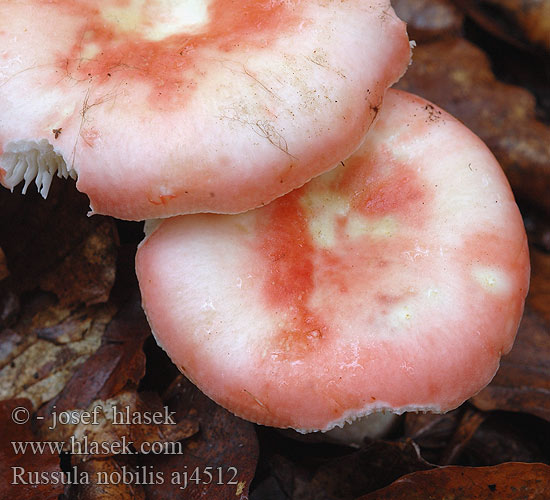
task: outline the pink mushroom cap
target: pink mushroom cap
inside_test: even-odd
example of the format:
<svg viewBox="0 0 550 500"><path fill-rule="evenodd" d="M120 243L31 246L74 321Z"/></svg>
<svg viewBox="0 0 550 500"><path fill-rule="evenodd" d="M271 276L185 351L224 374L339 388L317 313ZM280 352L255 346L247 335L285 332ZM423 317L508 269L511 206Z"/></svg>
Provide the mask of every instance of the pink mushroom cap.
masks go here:
<svg viewBox="0 0 550 500"><path fill-rule="evenodd" d="M384 408L398 413L410 410L449 411L482 389L494 377L501 355L510 351L522 313L529 280L528 248L522 220L505 175L488 149L471 131L445 112L417 96L390 89L376 123L361 148L341 166L264 207L239 215L192 215L169 219L153 226L137 253L137 270L144 306L156 338L182 372L212 399L239 416L263 424L306 431L327 429Z"/></svg>
<svg viewBox="0 0 550 500"><path fill-rule="evenodd" d="M24 191L34 178L40 191L46 195L53 174L77 177L77 188L89 196L92 212L133 220L200 212L239 213L265 204L335 166L359 147L380 106L385 90L403 74L409 64L410 50L405 24L396 17L388 0L238 0L127 0L53 0L0 1L0 181L9 189L25 179Z"/></svg>

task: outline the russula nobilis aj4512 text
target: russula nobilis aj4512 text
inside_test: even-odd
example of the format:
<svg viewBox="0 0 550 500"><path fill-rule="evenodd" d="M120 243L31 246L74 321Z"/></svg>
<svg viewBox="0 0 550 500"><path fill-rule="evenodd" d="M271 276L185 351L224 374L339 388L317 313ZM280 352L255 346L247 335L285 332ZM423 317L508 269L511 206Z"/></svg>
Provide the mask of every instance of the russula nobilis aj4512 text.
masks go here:
<svg viewBox="0 0 550 500"><path fill-rule="evenodd" d="M341 166L268 205L241 215L189 215L151 224L150 233L137 251L137 269L145 310L157 339L180 369L210 397L234 413L254 422L304 431L325 430L374 411L451 410L485 386L496 372L501 355L511 348L521 316L529 279L528 247L521 217L503 172L485 145L458 121L431 104L411 94L389 90L378 119L361 148Z"/></svg>
<svg viewBox="0 0 550 500"><path fill-rule="evenodd" d="M405 72L411 55L404 23L396 17L387 0L274 0L106 0L0 1L0 181L10 189L23 180L26 187L35 177L39 190L46 195L53 174L77 177L77 188L88 195L93 212L134 220L200 212L236 213L263 205L333 167L358 148L379 108L385 90Z"/></svg>

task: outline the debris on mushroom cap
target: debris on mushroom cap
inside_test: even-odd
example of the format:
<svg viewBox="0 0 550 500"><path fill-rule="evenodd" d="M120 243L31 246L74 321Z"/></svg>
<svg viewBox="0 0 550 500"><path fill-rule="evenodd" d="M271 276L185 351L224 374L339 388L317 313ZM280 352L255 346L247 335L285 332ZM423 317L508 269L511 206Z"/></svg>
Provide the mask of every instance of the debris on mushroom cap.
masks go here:
<svg viewBox="0 0 550 500"><path fill-rule="evenodd" d="M8 189L25 180L24 192L33 178L44 197L54 174L78 177L77 188L89 196L93 212L134 220L200 212L237 213L265 204L333 167L357 148L376 115L386 89L404 73L411 56L404 23L396 17L387 0L300 0L243 0L235 3L228 0L134 0L122 3L115 0L0 1L0 180Z"/></svg>
<svg viewBox="0 0 550 500"><path fill-rule="evenodd" d="M239 416L263 424L302 430L325 430L378 410L428 410L443 412L452 409L484 387L497 371L501 354L510 351L521 316L529 279L528 247L522 220L505 176L487 147L457 120L425 100L404 92L389 90L378 119L361 148L341 166L266 206L240 215L190 215L166 220L155 226L138 250L136 265L144 306L156 338L179 368L210 397Z"/></svg>

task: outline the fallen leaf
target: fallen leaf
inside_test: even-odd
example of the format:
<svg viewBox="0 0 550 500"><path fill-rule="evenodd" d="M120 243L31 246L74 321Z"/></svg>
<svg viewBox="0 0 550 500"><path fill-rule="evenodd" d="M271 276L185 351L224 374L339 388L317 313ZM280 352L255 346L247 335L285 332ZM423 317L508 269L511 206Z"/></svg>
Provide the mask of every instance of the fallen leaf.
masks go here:
<svg viewBox="0 0 550 500"><path fill-rule="evenodd" d="M134 391L125 391L106 401L96 400L87 409L72 413L78 416L79 423L60 425L56 436L56 440L63 440L65 444L64 449L69 455L72 467L77 471L75 475L79 477L84 476L88 479L71 488L69 498L104 498L145 499L144 484L161 488L165 478L151 467L138 465L137 453L157 455L164 453L171 454L180 452L184 447L180 441L194 435L198 430L198 421L190 415L182 420L173 419L168 407L163 407L158 396L138 394Z"/></svg>
<svg viewBox="0 0 550 500"><path fill-rule="evenodd" d="M139 298L135 290L129 289L129 299L112 320L103 329L99 340L100 344L88 358L71 372L70 380L66 380L61 392L40 409L39 414L44 417L44 423L50 422L54 411L86 410L95 400L105 400L113 397L126 388L136 389L145 372L145 357L142 349L144 340L150 335L150 330L140 305ZM48 429L48 425L44 425L41 430L42 437L49 439L64 439L62 435ZM71 434L72 428L58 428L58 432Z"/></svg>
<svg viewBox="0 0 550 500"><path fill-rule="evenodd" d="M480 466L489 466L496 465L506 462L533 462L550 463L550 428L547 422L528 414L519 413L494 412L489 414L483 423L479 426L463 448L455 465Z"/></svg>
<svg viewBox="0 0 550 500"><path fill-rule="evenodd" d="M531 261L531 267L532 273L529 294L527 298L527 303L533 310L539 316L550 325L550 253L542 252L532 246L530 251Z"/></svg>
<svg viewBox="0 0 550 500"><path fill-rule="evenodd" d="M531 206L526 205L521 207L522 214L530 245L536 249L550 255L550 219L545 214L533 209L533 207Z"/></svg>
<svg viewBox="0 0 550 500"><path fill-rule="evenodd" d="M116 310L106 303L115 279L116 229L111 219L103 217L91 219L86 216L88 201L69 183L57 183L48 200L42 200L37 193L29 193L26 197L0 190L0 204L2 216L0 220L0 241L10 267L10 275L0 282L1 327L0 338L0 400L21 397L30 398L35 409L55 397L61 392L76 369L98 350L106 326Z"/></svg>
<svg viewBox="0 0 550 500"><path fill-rule="evenodd" d="M526 412L550 421L550 400L548 396L550 389L550 328L548 322L544 321L528 307L524 315L515 344L511 352L502 359L500 368L492 382L483 390L470 400L478 408L485 411L498 409L516 412Z"/></svg>
<svg viewBox="0 0 550 500"><path fill-rule="evenodd" d="M305 500L335 500L334 494L323 489L322 481L311 482L320 466L339 458L344 458L358 449L319 440L314 436L312 441L309 436L284 430L258 426L257 431L260 443L261 457L254 480L253 489L250 496L250 500L263 500L267 498L283 498Z"/></svg>
<svg viewBox="0 0 550 500"><path fill-rule="evenodd" d="M8 276L9 276L9 271L8 269L5 255L2 249L0 247L0 281L4 279Z"/></svg>
<svg viewBox="0 0 550 500"><path fill-rule="evenodd" d="M118 433L128 435L137 450L152 450L157 454L162 454L156 449L163 450L166 454L179 448L175 446L170 446L177 442L195 435L199 430L199 423L196 414L189 414L183 419L177 420L168 406L163 405L158 395L151 393L138 393L126 391L107 401L111 411L107 411L107 418L112 422L116 421L114 411L116 406L119 421L123 421L127 424L117 423L116 428Z"/></svg>
<svg viewBox="0 0 550 500"><path fill-rule="evenodd" d="M61 437L66 441L70 440L75 445L66 449L75 457L74 463L90 460L88 459L122 455L138 453L152 453L156 454L169 453L183 449L179 441L198 433L198 420L191 415L181 420L176 420L167 406L163 406L158 396L151 394L140 394L128 389L105 401L96 400L84 411L95 417L86 422L81 422L73 426L67 425L63 426L64 435Z"/></svg>
<svg viewBox="0 0 550 500"><path fill-rule="evenodd" d="M183 454L175 454L151 455L138 457L140 466L150 467L157 473L161 474L165 481L162 487L151 485L145 485L148 500L166 500L184 498L191 500L207 498L211 500L226 500L231 498L242 500L248 498L249 487L255 472L258 458L258 443L253 424L232 415L205 396L182 376L178 376L166 395L166 402L175 410L177 419L184 419L189 415L196 415L200 426L200 432L184 441Z"/></svg>
<svg viewBox="0 0 550 500"><path fill-rule="evenodd" d="M331 494L334 498L343 499L351 499L357 496L383 487L391 483L400 477L411 472L431 469L435 466L428 463L421 457L418 446L412 440L406 440L394 442L379 440L365 444L362 449L356 452L330 461L318 468L313 477L311 487L316 491L321 491Z"/></svg>
<svg viewBox="0 0 550 500"><path fill-rule="evenodd" d="M544 0L457 0L457 4L461 6L474 20L490 33L508 42L523 48L537 47L550 51L550 3Z"/></svg>
<svg viewBox="0 0 550 500"><path fill-rule="evenodd" d="M14 325L20 312L20 303L19 296L11 290L6 288L2 289L2 285L0 282L0 328L2 329Z"/></svg>
<svg viewBox="0 0 550 500"><path fill-rule="evenodd" d="M37 332L54 332L58 326L51 322L56 307L40 300L41 304L38 312L34 314L33 307L24 312L16 325L0 333L0 400L21 397L30 398L35 409L58 395L73 376L75 370L99 349L104 331L114 312L110 306L93 306L75 314L69 313L65 319L66 310L60 312L61 324L69 324L72 328L72 341L62 342L55 338L47 339L39 338ZM50 314L42 314L47 310Z"/></svg>
<svg viewBox="0 0 550 500"><path fill-rule="evenodd" d="M11 442L33 442L38 440L31 430L30 422L19 424L14 423L14 419L24 419L27 410L29 418L32 413L32 403L26 399L14 399L0 402L0 498L4 499L19 498L24 498L28 500L55 500L64 490L64 479L60 466L59 455L52 452L47 448L40 452L28 451L16 453Z"/></svg>
<svg viewBox="0 0 550 500"><path fill-rule="evenodd" d="M430 463L439 465L460 464L457 460L479 427L489 415L478 411L466 403L460 407L446 414L420 413L410 413L405 415L404 435L410 438L420 447L422 456Z"/></svg>
<svg viewBox="0 0 550 500"><path fill-rule="evenodd" d="M49 325L47 321L40 324L34 330L38 338L50 341L59 345L80 341L84 338L86 333L92 326L93 319L87 315L87 311L78 311L73 314L69 314L58 322L58 320ZM52 311L56 311L56 309L49 309L44 311L45 315L50 315Z"/></svg>
<svg viewBox="0 0 550 500"><path fill-rule="evenodd" d="M4 251L10 267L10 276L1 284L18 294L38 288L55 293L61 306L73 306L80 303L88 305L106 302L114 282L117 238L113 220L103 216L86 217L89 201L86 196L77 192L72 182L58 182L53 185L47 200L43 200L36 192L30 192L25 195L10 193L4 189L0 190L0 245Z"/></svg>
<svg viewBox="0 0 550 500"><path fill-rule="evenodd" d="M0 375L2 369L8 364L10 363L31 344L33 343L34 339L32 336L27 336L10 329L6 329L0 332Z"/></svg>
<svg viewBox="0 0 550 500"><path fill-rule="evenodd" d="M323 443L306 444L280 435L277 430L266 429L262 434L262 444L263 460L260 471L261 481L252 492L251 500L263 500L269 492L284 492L284 497L298 500L348 500L385 486L405 474L415 471L432 469L434 465L427 463L420 455L418 447L411 439L405 439L394 442L381 440L366 441L361 449L350 452L350 448Z"/></svg>
<svg viewBox="0 0 550 500"><path fill-rule="evenodd" d="M399 18L407 23L407 29L410 39L418 43L436 38L441 38L455 36L459 33L463 22L463 16L461 12L450 0L392 0L391 3Z"/></svg>
<svg viewBox="0 0 550 500"><path fill-rule="evenodd" d="M468 500L472 499L483 500L537 500L550 497L550 466L542 464L508 463L497 466L474 468L453 466L449 466L427 471L416 472L402 477L386 488L362 497L357 500L421 500L451 498L457 500Z"/></svg>
<svg viewBox="0 0 550 500"><path fill-rule="evenodd" d="M478 411L471 407L466 406L462 415L459 423L452 437L448 443L440 461L441 465L448 465L456 463L462 452L467 447L474 435L478 430L481 424L484 422L488 415Z"/></svg>
<svg viewBox="0 0 550 500"><path fill-rule="evenodd" d="M514 346L509 354L502 358L500 368L492 382L483 390L471 399L472 403L481 410L503 410L528 413L550 421L550 399L548 395L550 388L550 300L550 256L531 247L532 280L525 311Z"/></svg>
<svg viewBox="0 0 550 500"><path fill-rule="evenodd" d="M112 220L105 218L100 218L99 222L92 226L87 234L82 235L82 239L59 263L54 270L46 273L40 278L40 286L43 290L50 291L56 294L62 304L72 304L83 302L88 305L106 302L115 279L115 263L116 259L115 234Z"/></svg>
<svg viewBox="0 0 550 500"><path fill-rule="evenodd" d="M267 499L278 500L290 500L290 497L283 488L275 477L271 476L263 480L253 491L250 496L250 500L263 500Z"/></svg>
<svg viewBox="0 0 550 500"><path fill-rule="evenodd" d="M459 424L463 411L462 407L444 414L407 412L405 414L404 429L404 436L410 438L419 445L422 451L422 456L428 461L435 464L440 463L440 457Z"/></svg>
<svg viewBox="0 0 550 500"><path fill-rule="evenodd" d="M78 465L78 470L80 474L84 474L88 480L71 487L69 491L69 498L81 500L94 500L98 499L121 500L145 500L145 493L143 487L140 483L140 477L145 477L146 481L148 476L140 476L140 471L128 465L121 465L114 458L96 459Z"/></svg>

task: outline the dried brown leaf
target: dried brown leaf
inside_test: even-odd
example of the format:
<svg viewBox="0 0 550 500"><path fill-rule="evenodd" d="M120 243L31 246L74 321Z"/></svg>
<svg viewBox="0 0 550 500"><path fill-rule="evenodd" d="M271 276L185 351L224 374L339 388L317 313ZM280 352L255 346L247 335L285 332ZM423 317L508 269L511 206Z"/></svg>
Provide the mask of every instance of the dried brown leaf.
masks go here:
<svg viewBox="0 0 550 500"><path fill-rule="evenodd" d="M516 412L520 411L532 414L550 421L550 399L548 395L550 391L550 328L548 322L544 321L528 308L523 318L515 344L511 352L502 359L500 368L491 384L471 399L472 403L481 410L493 410L498 409Z"/></svg>
<svg viewBox="0 0 550 500"><path fill-rule="evenodd" d="M48 324L49 322L45 321L33 330L39 339L47 340L59 345L75 342L82 340L91 327L93 320L85 310L81 312L78 311L63 318L58 322L52 324ZM50 314L53 309L48 309L45 313Z"/></svg>
<svg viewBox="0 0 550 500"><path fill-rule="evenodd" d="M72 304L83 302L88 305L106 302L115 279L115 267L116 255L115 234L112 220L101 217L99 221L90 228L90 232L82 235L82 239L59 263L53 270L43 275L40 280L40 286L43 290L50 291L56 294L62 304Z"/></svg>
<svg viewBox="0 0 550 500"><path fill-rule="evenodd" d="M529 295L527 299L527 303L533 310L537 314L545 321L550 324L550 254L542 252L532 247L530 252L531 258L531 266L532 272Z"/></svg>
<svg viewBox="0 0 550 500"><path fill-rule="evenodd" d="M104 459L95 459L79 464L77 468L79 474L85 476L85 480L71 488L69 494L69 498L74 498L80 500L94 500L98 499L121 500L145 500L145 493L143 487L140 483L138 476L139 472L130 466L126 465L120 465L114 458L106 458Z"/></svg>
<svg viewBox="0 0 550 500"><path fill-rule="evenodd" d="M458 458L484 420L486 419L487 415L476 410L468 405L463 405L457 409L445 414L426 413L422 414L410 413L405 415L405 425L404 432L406 436L412 439L420 446L423 457L431 463L442 465L457 463Z"/></svg>
<svg viewBox="0 0 550 500"><path fill-rule="evenodd" d="M211 401L181 375L170 388L167 396L170 406L175 409L177 419L184 419L189 415L196 415L199 421L200 432L184 442L183 454L147 456L140 457L140 465L150 467L157 473L161 474L165 481L162 487L151 485L145 485L148 500L166 500L184 498L191 500L207 498L211 500L243 499L248 498L248 492L256 467L258 456L258 443L253 425L229 414L228 412Z"/></svg>
<svg viewBox="0 0 550 500"><path fill-rule="evenodd" d="M502 359L500 368L490 385L471 400L474 405L483 410L506 410L515 412L522 411L550 421L550 357L550 303L549 299L550 285L550 256L531 248L532 280L531 287L527 300L527 307L512 351Z"/></svg>
<svg viewBox="0 0 550 500"><path fill-rule="evenodd" d="M388 485L399 477L412 471L427 470L434 467L420 456L418 447L413 441L408 439L395 442L378 440L365 442L362 449L350 452L350 448L319 443L307 444L282 435L277 430L262 430L263 462L260 466L260 478L251 495L251 500L262 500L266 498L291 498L295 500L352 500L358 496Z"/></svg>
<svg viewBox="0 0 550 500"><path fill-rule="evenodd" d="M0 284L0 328L5 328L14 325L20 312L20 303L19 296L11 290L7 289L2 290Z"/></svg>
<svg viewBox="0 0 550 500"><path fill-rule="evenodd" d="M532 246L548 254L550 253L550 218L545 214L534 209L534 207L528 206L522 206L522 213L529 241ZM532 266L536 265L536 262L532 262Z"/></svg>
<svg viewBox="0 0 550 500"><path fill-rule="evenodd" d="M419 45L414 51L413 63L397 87L420 95L437 104L461 120L487 143L503 167L515 193L518 197L532 202L550 213L550 128L535 119L535 98L524 89L499 82L492 73L487 55L462 38Z"/></svg>
<svg viewBox="0 0 550 500"><path fill-rule="evenodd" d="M56 316L55 306L49 307L47 302L36 314L24 314L18 323L11 329L4 330L0 335L0 400L21 397L29 398L36 408L53 398L62 391L80 365L98 350L106 326L113 314L112 308L107 306L97 306L65 316L66 310L58 315L63 319L56 325L51 318ZM54 338L48 340L37 337L39 332L50 332ZM61 332L57 339L53 333L56 331ZM65 328L71 326L70 332ZM42 314L48 310L49 314Z"/></svg>
<svg viewBox="0 0 550 500"><path fill-rule="evenodd" d="M35 409L60 393L77 368L98 350L107 324L115 312L112 306L101 304L107 300L114 282L116 250L116 232L112 220L102 217L86 218L87 198L76 191L72 183L57 183L48 200L42 200L37 193L20 196L0 189L0 240L10 267L10 276L0 283L1 324L6 327L0 334L0 400L21 397L30 398Z"/></svg>
<svg viewBox="0 0 550 500"><path fill-rule="evenodd" d="M432 469L434 465L427 463L420 455L419 447L412 441L408 440L394 442L378 440L368 443L359 451L330 461L318 468L312 480L310 487L313 494L312 499L317 498L320 492L328 493L335 498L352 498L388 485L400 477L411 472Z"/></svg>
<svg viewBox="0 0 550 500"><path fill-rule="evenodd" d="M430 40L436 38L444 38L459 34L463 21L463 16L461 12L450 0L392 0L391 3L400 19L407 23L407 29L410 39L419 42Z"/></svg>
<svg viewBox="0 0 550 500"><path fill-rule="evenodd" d="M409 437L423 448L434 449L441 449L454 433L459 424L462 413L462 409L460 408L444 414L426 413L417 413L409 412L405 414L404 433L405 437ZM437 464L437 461L432 462Z"/></svg>
<svg viewBox="0 0 550 500"><path fill-rule="evenodd" d="M550 51L550 3L546 0L457 0L457 4L463 7L474 20L490 33L508 42L523 48L531 46L538 47Z"/></svg>
<svg viewBox="0 0 550 500"><path fill-rule="evenodd" d="M9 363L10 363L35 340L32 336L27 336L10 329L6 329L0 332L0 379L1 377L1 370Z"/></svg>
<svg viewBox="0 0 550 500"><path fill-rule="evenodd" d="M482 500L537 500L550 497L550 466L542 464L507 463L498 466L477 468L450 466L432 470L412 473L401 478L386 488L362 497L357 500L422 500L452 498L456 500L469 500L473 499Z"/></svg>
<svg viewBox="0 0 550 500"><path fill-rule="evenodd" d="M39 287L55 294L62 305L71 306L81 303L89 305L106 301L115 279L116 250L117 238L113 220L102 216L87 217L88 205L87 197L77 192L72 182L57 182L51 189L48 199L44 201L35 191L26 195L11 194L5 190L0 190L0 245L4 251L10 267L10 276L2 282L3 290L9 289L19 294Z"/></svg>
<svg viewBox="0 0 550 500"><path fill-rule="evenodd" d="M25 416L25 409L32 411L32 403L26 399L15 399L0 402L0 499L23 498L30 500L52 500L57 499L64 489L61 469L58 455L46 449L41 453L34 453L30 451L16 453L12 445L12 441L24 442L37 441L36 437L32 432L30 422L16 424L13 419L23 421Z"/></svg>
<svg viewBox="0 0 550 500"><path fill-rule="evenodd" d="M53 411L85 410L96 400L104 400L114 397L125 387L136 388L145 372L145 356L142 349L145 338L150 335L150 329L147 323L135 289L129 289L130 297L126 303L102 332L100 339L101 344L86 361L73 370L69 380L65 382L61 392L39 411L45 422L51 421ZM42 429L42 435L51 439L58 435L49 430L45 425ZM71 429L59 429L59 432L65 432L70 433Z"/></svg>
<svg viewBox="0 0 550 500"><path fill-rule="evenodd" d="M77 444L70 450L78 461L86 461L94 457L98 458L123 454L131 450L130 454L154 451L160 454L164 451L169 452L180 448L177 442L196 434L199 428L197 419L190 416L177 421L168 407L162 405L159 397L152 394L139 394L134 391L125 391L106 401L96 400L85 411L92 417L73 426L63 425L64 440L72 440Z"/></svg>
<svg viewBox="0 0 550 500"><path fill-rule="evenodd" d="M455 463L478 429L487 417L487 414L478 411L471 407L466 407L463 413L458 426L454 434L448 443L440 461L441 465L449 465Z"/></svg>
<svg viewBox="0 0 550 500"><path fill-rule="evenodd" d="M536 417L523 413L493 412L487 416L486 420L481 424L462 451L459 465L492 466L507 462L550 463L550 427L548 423Z"/></svg>
<svg viewBox="0 0 550 500"><path fill-rule="evenodd" d="M5 255L2 249L0 247L0 281L4 279L8 276L9 276L9 271L8 269Z"/></svg>

